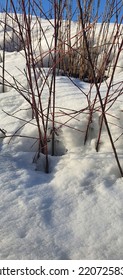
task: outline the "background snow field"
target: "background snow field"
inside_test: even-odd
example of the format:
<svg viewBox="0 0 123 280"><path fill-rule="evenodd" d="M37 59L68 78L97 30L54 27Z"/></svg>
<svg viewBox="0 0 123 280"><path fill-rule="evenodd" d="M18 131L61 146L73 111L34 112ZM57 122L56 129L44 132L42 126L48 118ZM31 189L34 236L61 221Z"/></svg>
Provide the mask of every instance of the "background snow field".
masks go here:
<svg viewBox="0 0 123 280"><path fill-rule="evenodd" d="M83 112L72 116L72 111L78 112L87 106L87 101L84 94L89 92L91 85L74 78L69 79L67 76L58 75L56 78L56 99L58 135L56 137L55 156L51 156L49 143L49 174L45 174L45 157L42 153L36 164L33 161L37 148L37 143L38 133L35 121L32 117L32 113L26 100L18 93L16 89L11 87L7 83L5 93L2 89L2 79L0 86L0 206L0 259L55 259L59 260L66 259L123 259L123 178L121 178L114 156L105 126L103 127L99 152L97 153L95 148L99 127L99 120L100 112L96 111L93 116L93 121L89 131L89 136L86 145L84 145L84 138L88 120L87 114ZM19 52L11 39L5 49L5 67L6 71L5 76L7 81L13 84L13 76L28 91L28 86L26 78L23 71L26 68L23 48ZM123 97L121 93L113 105L109 110L107 117L116 147L121 165L123 169ZM123 81L123 54L121 54L119 61L120 67L116 70L110 95L114 93L119 82L121 92ZM45 31L47 27L47 39L51 41L53 29L46 20L42 20L42 26ZM101 96L105 98L109 79L103 81L100 87ZM43 108L47 108L48 89L45 85L42 95ZM1 26L0 32L1 58L2 54L3 27ZM94 100L96 93L95 86L90 90ZM46 44L42 42L43 52L47 51ZM39 89L42 85L42 79L38 77ZM34 35L34 43L35 43L37 31L35 26ZM2 60L0 63L0 70L2 74ZM45 58L45 67L47 66L47 58ZM74 23L71 31L74 33ZM15 43L20 38L15 38ZM95 105L98 109L99 102ZM68 114L71 113L71 120ZM45 68L46 72L49 70Z"/></svg>

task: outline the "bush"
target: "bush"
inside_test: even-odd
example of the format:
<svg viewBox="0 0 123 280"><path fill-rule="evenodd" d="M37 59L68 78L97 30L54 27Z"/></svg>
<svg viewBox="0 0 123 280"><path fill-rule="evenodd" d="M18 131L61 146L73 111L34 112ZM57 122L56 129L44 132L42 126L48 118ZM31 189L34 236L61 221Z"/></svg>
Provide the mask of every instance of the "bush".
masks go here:
<svg viewBox="0 0 123 280"><path fill-rule="evenodd" d="M35 158L39 158L42 152L46 157L46 172L49 172L48 162L49 146L49 126L50 128L50 144L51 156L55 155L55 147L57 139L58 130L66 125L65 123L59 124L56 115L56 75L59 73L63 75L67 75L74 84L71 77L75 77L90 83L90 90L87 94L83 93L87 101L87 108L83 108L82 112L87 111L89 116L87 127L85 133L85 138L84 145L86 143L90 126L93 120L93 115L97 110L101 112L101 119L96 147L97 152L99 150L99 146L103 122L105 123L110 140L121 175L123 175L108 123L106 113L108 101L112 105L119 95L119 91L112 100L110 96L110 91L115 71L117 67L117 63L122 50L123 41L121 40L122 20L120 13L122 7L121 0L117 5L114 0L106 2L104 9L101 23L98 23L100 2L99 0L96 7L93 1L76 1L76 22L72 22L72 18L73 10L71 5L71 1L52 1L53 16L54 20L49 19L45 13L42 6L35 0L25 1L18 1L19 7L16 7L14 0L11 0L6 2L5 18L1 20L1 24L5 23L4 38L1 48L3 51L2 66L3 72L2 76L4 89L5 84L14 87L25 99L28 103L32 111L32 119L34 119L37 126L38 136L38 149ZM24 70L24 74L27 80L28 90L23 89L17 80L13 78L14 84L9 84L5 77L5 51L8 50L8 37L13 46L13 50L23 50L26 62L26 66ZM102 99L100 91L100 85L108 76L109 78L105 100ZM48 92L47 107L43 108L42 95L46 85ZM42 14L46 18L48 26L46 30L42 29L41 18ZM48 41L46 33L49 27L53 32L52 40ZM96 90L96 97L91 96L91 88L94 83ZM37 27L37 35L33 42L33 30ZM45 41L47 52L42 50L42 41ZM76 31L74 35L72 32L72 25L76 26ZM111 24L110 24L113 16L115 20L111 30ZM18 9L22 13L22 17L18 13ZM32 13L35 17L35 24L33 20ZM97 100L100 105L96 108ZM49 67L48 72L44 67ZM68 123L71 118L70 114L69 117ZM11 14L9 10L11 6Z"/></svg>

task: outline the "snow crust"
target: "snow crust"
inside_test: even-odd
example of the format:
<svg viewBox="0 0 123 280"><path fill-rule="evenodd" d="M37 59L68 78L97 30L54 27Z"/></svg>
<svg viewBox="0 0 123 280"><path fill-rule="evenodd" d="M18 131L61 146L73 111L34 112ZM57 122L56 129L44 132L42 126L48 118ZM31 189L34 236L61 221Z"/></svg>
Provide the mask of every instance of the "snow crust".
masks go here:
<svg viewBox="0 0 123 280"><path fill-rule="evenodd" d="M56 156L53 157L49 155L50 173L45 175L44 168L44 155L42 155L36 164L32 163L37 147L36 137L38 136L34 120L23 127L24 120L31 120L31 112L29 106L20 94L14 89L7 86L4 93L0 85L0 180L0 259L103 259L123 259L123 180L120 176L114 157L105 126L103 128L99 153L95 152L95 147L99 126L99 113L95 112L87 143L84 147L84 137L88 119L86 114L80 114L74 118L69 122L69 126L65 126L60 128L56 146ZM56 108L60 107L78 111L87 106L86 100L82 92L88 93L90 89L90 84L72 78L74 84L65 76L56 76ZM13 83L13 76L27 88L27 84L26 79L22 72L25 67L25 60L23 54L23 50L16 50L13 45L12 40L7 44L13 46L14 50L6 49L6 79ZM123 132L123 98L121 94L110 110L108 118L113 136L114 142ZM117 87L117 83L122 82L123 72L123 60L119 59L120 67L116 72L114 79L113 93ZM123 166L123 135L115 142L122 168ZM52 30L47 21L42 20L42 25L45 30L47 27L47 37L51 41ZM102 83L101 88L101 95L105 97L108 80ZM48 91L45 87L42 100L43 104L47 106ZM3 31L1 26L0 33L0 45L2 45ZM9 136L18 131L19 136L13 137L10 142ZM58 122L67 120L67 116L61 116ZM91 91L94 97L96 93L94 85ZM46 50L45 41L42 50ZM36 30L34 33L36 39Z"/></svg>

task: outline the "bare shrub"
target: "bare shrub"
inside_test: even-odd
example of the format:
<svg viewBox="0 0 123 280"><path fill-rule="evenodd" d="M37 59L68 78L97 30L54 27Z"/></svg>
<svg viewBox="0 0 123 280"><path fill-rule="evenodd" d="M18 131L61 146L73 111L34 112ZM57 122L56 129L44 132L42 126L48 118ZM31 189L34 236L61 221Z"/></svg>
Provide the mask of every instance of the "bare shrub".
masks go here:
<svg viewBox="0 0 123 280"><path fill-rule="evenodd" d="M94 1L76 1L76 22L72 22L72 9L71 0L51 1L52 13L54 20L50 20L43 10L42 5L39 5L36 0L24 1L19 1L19 6L22 16L18 14L14 1L10 0L12 14L8 10L8 1L6 7L4 23L5 23L3 46L3 63L2 67L3 71L2 75L3 81L3 85L8 84L18 91L28 104L32 111L32 118L35 122L37 128L38 136L36 140L38 144L37 152L34 159L37 160L42 152L45 156L45 171L49 173L49 163L48 159L49 153L49 141L50 143L51 156L55 155L55 149L58 133L60 129L66 127L72 128L70 122L72 119L76 120L79 115L85 113L88 117L87 125L85 130L84 145L88 139L89 130L93 121L94 114L100 112L100 122L96 147L95 147L98 152L100 143L103 121L105 124L106 128L121 176L123 176L123 172L119 160L110 129L110 126L107 120L107 112L121 93L121 89L116 91L114 95L109 94L113 81L114 75L123 46L122 33L122 17L118 20L117 18L122 5L120 5L121 1L117 5L114 0L105 2L109 5L104 7L102 22L98 24L100 1L97 1L97 5L94 10ZM87 106L78 111L70 110L63 108L56 108L57 93L56 92L56 76L58 73L69 76L70 81L76 85L71 77L75 77L90 83L90 89L88 93L83 92L81 88L79 89L86 99ZM5 77L5 50L8 50L10 39L13 44L13 50L19 51L23 49L26 65L23 74L26 78L28 86L26 90L13 76L13 83L9 84ZM105 98L101 97L100 89L101 83L109 77ZM45 109L43 103L43 95L45 86L48 92L47 104ZM43 31L40 15L46 18L48 27ZM49 41L46 34L48 28L51 28L53 35L51 40ZM112 31L109 24L113 16L115 16L115 22L112 26ZM47 51L44 51L42 47L42 40L45 41ZM93 98L92 91L93 84L96 89L96 94ZM33 31L36 25L38 31L35 39ZM59 121L57 117L57 113L61 114L63 120ZM72 24L76 27L76 32L72 34ZM32 12L35 16L35 23L32 19ZM48 68L46 72L45 66ZM24 125L28 125L27 121ZM67 121L65 118L67 115Z"/></svg>

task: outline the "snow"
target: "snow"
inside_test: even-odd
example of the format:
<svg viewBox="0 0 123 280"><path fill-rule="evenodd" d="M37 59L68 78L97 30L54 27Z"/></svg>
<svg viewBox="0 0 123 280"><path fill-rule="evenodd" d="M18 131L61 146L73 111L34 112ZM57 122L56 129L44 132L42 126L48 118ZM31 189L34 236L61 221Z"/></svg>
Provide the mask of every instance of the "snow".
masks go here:
<svg viewBox="0 0 123 280"><path fill-rule="evenodd" d="M37 149L37 141L38 134L36 125L34 120L31 120L31 110L28 103L17 91L17 90L6 85L6 89L4 93L0 84L0 181L0 259L47 259L61 260L64 259L71 260L78 259L123 259L123 179L120 175L109 140L105 126L103 128L100 148L98 154L95 150L95 145L97 138L99 128L100 114L98 110L94 113L93 122L89 132L89 137L86 145L84 145L84 138L88 120L87 114L79 111L87 106L87 100L83 92L86 94L90 91L90 84L74 78L71 80L67 77L58 75L56 78L56 107L59 112L57 117L58 135L56 137L56 148L54 157L49 155L49 162L50 170L49 174L44 173L45 157L42 153L37 163L33 162L34 156ZM121 165L123 168L123 136L121 135L123 130L123 98L121 94L107 113L110 113L107 117L110 123L110 127L117 150ZM15 47L13 50L6 50L5 56L6 60L5 68L6 70L6 80L13 84L13 76L28 90L26 78L23 73L25 67L24 50L17 51ZM110 94L115 92L119 82L122 89L123 62L121 62L122 53L119 62L121 67L117 70L113 81L114 85L111 90ZM52 28L46 20L42 20L42 26L48 33L47 37L50 42L52 35ZM47 107L48 90L46 85L42 95L43 108ZM108 80L103 82L100 88L101 95L105 97ZM79 112L69 120L68 113L73 111ZM91 91L93 100L96 93L94 85ZM3 34L3 30L1 26L0 33L0 42L2 42ZM48 50L45 41L43 47L44 52ZM37 32L35 28L34 37L35 39ZM11 40L7 46L13 45ZM43 82L39 80L39 88ZM9 137L16 133L18 136ZM66 122L65 126L59 124ZM49 153L50 155L50 142L49 144ZM28 123L25 126L25 119ZM99 104L97 101L97 108Z"/></svg>

